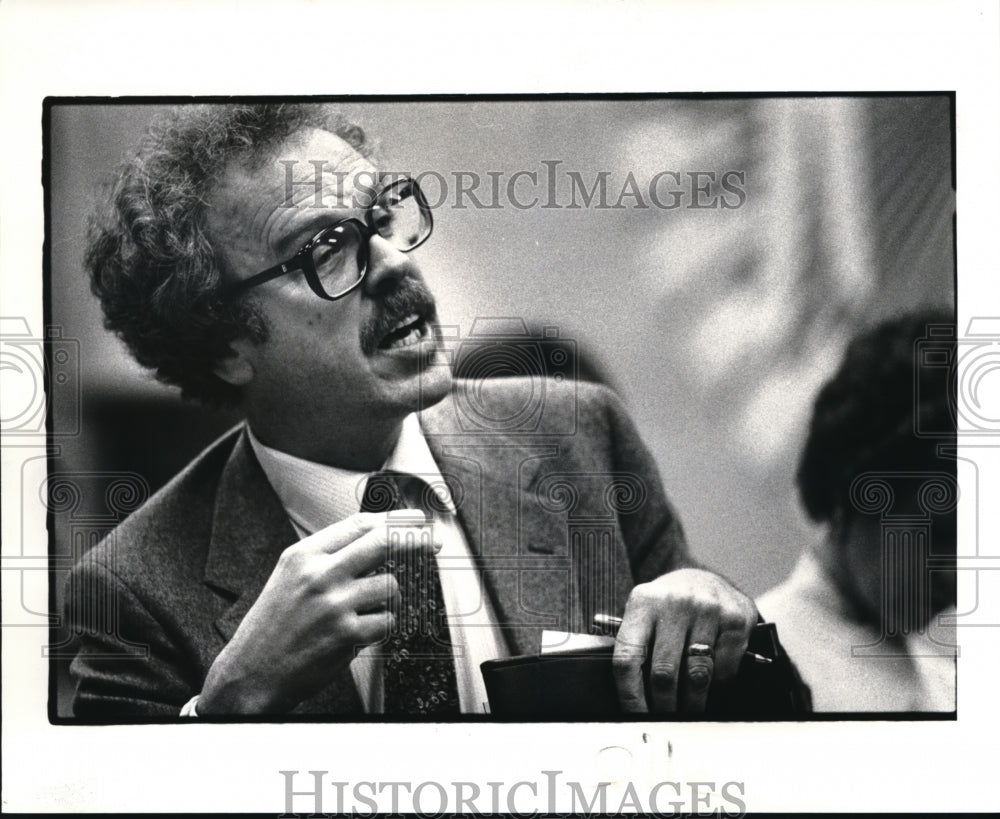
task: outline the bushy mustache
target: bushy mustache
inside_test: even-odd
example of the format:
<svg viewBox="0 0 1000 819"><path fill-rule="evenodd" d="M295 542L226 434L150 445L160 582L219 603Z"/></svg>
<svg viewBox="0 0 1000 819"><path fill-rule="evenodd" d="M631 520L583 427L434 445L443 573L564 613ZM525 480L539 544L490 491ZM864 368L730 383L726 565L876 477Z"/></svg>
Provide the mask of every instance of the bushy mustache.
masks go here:
<svg viewBox="0 0 1000 819"><path fill-rule="evenodd" d="M373 355L378 348L379 342L405 318L416 313L430 323L437 322L436 303L427 286L421 281L407 277L400 280L395 288L376 299L376 307L372 314L362 325L360 332L360 345L363 352L368 355Z"/></svg>

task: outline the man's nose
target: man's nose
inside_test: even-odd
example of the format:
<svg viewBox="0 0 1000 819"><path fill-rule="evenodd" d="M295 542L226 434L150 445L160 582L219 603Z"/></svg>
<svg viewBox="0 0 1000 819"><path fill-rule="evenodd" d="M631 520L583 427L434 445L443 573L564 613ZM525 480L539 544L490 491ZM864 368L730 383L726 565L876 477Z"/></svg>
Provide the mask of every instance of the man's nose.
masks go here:
<svg viewBox="0 0 1000 819"><path fill-rule="evenodd" d="M367 293L373 297L393 290L404 277L419 278L419 270L411 257L399 250L384 238L376 234L370 238L368 249L368 269L364 284Z"/></svg>

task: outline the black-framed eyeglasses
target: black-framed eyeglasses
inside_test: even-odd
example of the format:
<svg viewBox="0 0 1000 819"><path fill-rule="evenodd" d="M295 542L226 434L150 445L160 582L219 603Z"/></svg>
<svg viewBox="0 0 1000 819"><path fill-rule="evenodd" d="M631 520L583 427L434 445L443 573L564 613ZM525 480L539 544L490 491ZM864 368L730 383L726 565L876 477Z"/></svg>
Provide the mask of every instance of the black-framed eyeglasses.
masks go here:
<svg viewBox="0 0 1000 819"><path fill-rule="evenodd" d="M416 181L406 176L389 183L378 192L364 214L364 221L353 217L341 220L321 230L290 259L244 280L228 286L224 291L224 298L232 299L249 289L300 269L312 291L323 300L335 300L347 295L363 281L368 269L369 240L376 234L404 253L411 251L427 240L434 228L431 211Z"/></svg>

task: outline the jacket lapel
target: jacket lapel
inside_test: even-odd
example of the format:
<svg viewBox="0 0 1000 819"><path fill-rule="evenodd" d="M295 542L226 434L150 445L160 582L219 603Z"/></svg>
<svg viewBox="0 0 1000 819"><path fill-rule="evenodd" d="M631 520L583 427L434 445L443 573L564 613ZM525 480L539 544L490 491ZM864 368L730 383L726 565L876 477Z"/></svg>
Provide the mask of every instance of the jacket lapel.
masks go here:
<svg viewBox="0 0 1000 819"><path fill-rule="evenodd" d="M500 626L507 639L512 654L531 654L540 651L542 629L565 629L569 595L569 567L566 558L553 554L566 537L564 528L541 511L534 494L535 482L544 459L558 455L559 447L551 443L525 442L502 435L481 436L464 434L455 421L454 402L449 398L421 413L421 423L427 442L455 501L459 520L482 575Z"/></svg>
<svg viewBox="0 0 1000 819"><path fill-rule="evenodd" d="M221 476L216 497L211 538L204 574L205 582L234 601L215 621L214 626L225 642L229 641L264 587L282 551L299 539L254 454L244 430L239 436ZM345 667L325 690L295 710L344 712L361 711L361 704L350 671Z"/></svg>
<svg viewBox="0 0 1000 819"><path fill-rule="evenodd" d="M279 501L254 456L245 432L241 432L221 476L216 497L211 538L204 574L205 582L237 599L216 622L216 627L224 639L228 641L264 586L282 550L296 541L297 537Z"/></svg>

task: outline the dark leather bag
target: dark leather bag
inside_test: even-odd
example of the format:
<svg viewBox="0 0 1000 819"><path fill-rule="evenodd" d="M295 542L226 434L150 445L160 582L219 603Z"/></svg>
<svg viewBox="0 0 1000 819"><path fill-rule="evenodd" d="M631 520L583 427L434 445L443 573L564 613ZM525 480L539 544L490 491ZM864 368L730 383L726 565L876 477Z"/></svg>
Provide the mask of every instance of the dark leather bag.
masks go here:
<svg viewBox="0 0 1000 819"><path fill-rule="evenodd" d="M620 708L611 667L612 647L602 647L579 652L529 655L484 662L481 667L493 717L522 720L620 720L624 715ZM747 651L771 660L769 664L756 659L749 653L745 655L737 677L725 686L716 684L710 689L706 712L696 718L707 720L779 720L800 718L812 712L810 691L780 643L774 623L760 623L752 630ZM677 715L666 718L690 719L690 716Z"/></svg>

